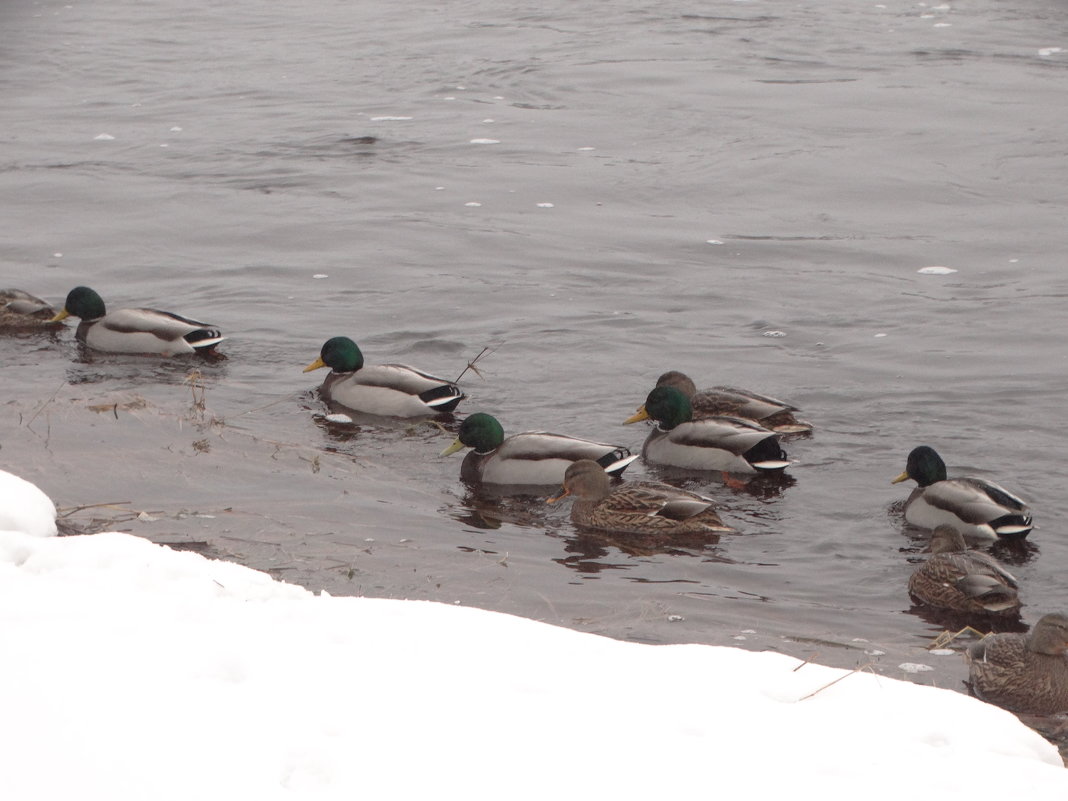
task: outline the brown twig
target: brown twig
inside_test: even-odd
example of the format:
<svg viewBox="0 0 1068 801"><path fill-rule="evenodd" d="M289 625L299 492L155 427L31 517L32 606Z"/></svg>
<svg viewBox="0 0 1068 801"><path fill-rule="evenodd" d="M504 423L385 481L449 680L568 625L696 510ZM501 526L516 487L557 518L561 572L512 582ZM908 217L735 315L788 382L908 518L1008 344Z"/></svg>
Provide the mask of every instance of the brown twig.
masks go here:
<svg viewBox="0 0 1068 801"><path fill-rule="evenodd" d="M469 361L464 369L454 381L453 383L457 383L469 369L481 378L484 378L476 366L477 362L484 357L494 352L498 348L492 348L486 345L475 358Z"/></svg>
<svg viewBox="0 0 1068 801"><path fill-rule="evenodd" d="M234 417L239 417L266 409L288 400L292 399L299 394L296 392L291 392L267 404L247 410L236 415L231 415Z"/></svg>
<svg viewBox="0 0 1068 801"><path fill-rule="evenodd" d="M68 509L57 509L57 517L67 517L73 514L87 509L98 508L123 506L124 505L129 505L133 502L127 501L120 502L107 502L88 504L72 507Z"/></svg>
<svg viewBox="0 0 1068 801"><path fill-rule="evenodd" d="M802 701L812 697L842 680L863 670L871 668L873 663L869 662L843 675L802 697L797 700Z"/></svg>
<svg viewBox="0 0 1068 801"><path fill-rule="evenodd" d="M59 392L68 382L64 381L42 405L34 414L26 424L26 428L30 428L32 424L45 408L52 403Z"/></svg>
<svg viewBox="0 0 1068 801"><path fill-rule="evenodd" d="M795 672L799 670L803 667L810 663L819 656L819 652L815 652L808 657L792 670Z"/></svg>
<svg viewBox="0 0 1068 801"><path fill-rule="evenodd" d="M944 631L933 640L927 647L928 650L943 648L953 642L956 638L966 634L971 634L982 639L988 635L970 626L966 626L957 632Z"/></svg>

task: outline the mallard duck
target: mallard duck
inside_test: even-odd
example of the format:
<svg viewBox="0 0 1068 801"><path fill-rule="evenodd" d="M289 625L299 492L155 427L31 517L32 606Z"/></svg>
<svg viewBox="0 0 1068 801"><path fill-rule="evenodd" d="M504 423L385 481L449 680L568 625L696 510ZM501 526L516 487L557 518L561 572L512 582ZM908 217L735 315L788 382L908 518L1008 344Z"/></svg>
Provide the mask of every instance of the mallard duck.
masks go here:
<svg viewBox="0 0 1068 801"><path fill-rule="evenodd" d="M1014 712L1039 715L1049 715L1068 712L1068 615L1053 612L1044 616L1038 621L1029 635L1014 633L991 634L970 646L966 654L970 664L969 673L970 686L976 697Z"/></svg>
<svg viewBox="0 0 1068 801"><path fill-rule="evenodd" d="M0 293L0 330L15 331L51 327L55 311L47 302L37 297L18 289L2 289Z"/></svg>
<svg viewBox="0 0 1068 801"><path fill-rule="evenodd" d="M0 531L17 531L33 536L48 537L57 535L56 509L50 498L34 484L6 471L0 470Z"/></svg>
<svg viewBox="0 0 1068 801"><path fill-rule="evenodd" d="M410 417L430 415L452 411L466 396L455 384L402 364L391 364L364 366L363 355L354 341L346 337L333 337L323 344L319 358L304 368L304 373L325 367L333 368L318 390L323 398L355 411L382 416Z"/></svg>
<svg viewBox="0 0 1068 801"><path fill-rule="evenodd" d="M911 478L918 484L905 503L905 518L910 524L922 528L933 529L943 523L955 527L967 540L990 541L999 538L1023 538L1032 530L1032 518L1030 510L1022 500L995 483L979 477L964 477L947 479L946 465L938 453L928 446L920 446L913 449L908 456L906 469L891 482L899 483Z"/></svg>
<svg viewBox="0 0 1068 801"><path fill-rule="evenodd" d="M677 389L690 399L694 420L718 416L729 416L752 421L765 428L780 434L794 434L811 432L813 427L810 423L796 419L794 415L798 408L777 399L734 387L717 386L698 391L693 381L685 374L678 371L669 371L661 375L655 386L669 386Z"/></svg>
<svg viewBox="0 0 1068 801"><path fill-rule="evenodd" d="M693 421L690 400L676 387L661 386L653 389L637 412L623 423L628 424L651 418L659 424L648 436L644 444L642 454L648 460L655 463L702 470L716 470L742 474L781 472L789 463L776 434L750 421L724 416Z"/></svg>
<svg viewBox="0 0 1068 801"><path fill-rule="evenodd" d="M76 338L87 346L96 350L117 353L157 354L167 356L211 351L224 338L215 326L151 308L121 309L108 314L99 293L80 285L69 292L62 310L51 319L54 323L73 315L81 319L76 332Z"/></svg>
<svg viewBox="0 0 1068 801"><path fill-rule="evenodd" d="M988 554L968 549L960 532L948 524L934 528L930 544L931 556L912 573L908 586L910 595L917 601L932 607L966 613L998 615L1012 615L1017 613L1021 605L1018 595L1018 581Z"/></svg>
<svg viewBox="0 0 1068 801"><path fill-rule="evenodd" d="M613 489L608 475L600 465L590 460L579 460L570 465L565 472L561 493L547 500L551 503L570 495L575 498L570 517L578 525L607 531L640 534L658 533L671 534L712 534L733 530L723 523L716 511L714 502L708 498L658 482L642 482L626 483Z"/></svg>
<svg viewBox="0 0 1068 801"><path fill-rule="evenodd" d="M523 432L504 438L503 428L497 419L486 413L475 413L465 419L454 442L440 453L444 457L467 447L472 448L461 464L461 477L464 481L508 485L557 485L562 482L568 466L581 459L594 460L611 476L619 476L638 456L625 447L544 432Z"/></svg>

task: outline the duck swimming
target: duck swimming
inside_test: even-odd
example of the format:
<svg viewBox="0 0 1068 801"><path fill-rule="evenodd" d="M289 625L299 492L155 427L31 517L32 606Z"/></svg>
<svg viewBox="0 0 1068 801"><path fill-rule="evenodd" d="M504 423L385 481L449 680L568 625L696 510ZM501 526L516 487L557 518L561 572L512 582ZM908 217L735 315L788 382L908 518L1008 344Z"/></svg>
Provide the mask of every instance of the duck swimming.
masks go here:
<svg viewBox="0 0 1068 801"><path fill-rule="evenodd" d="M976 697L1014 712L1038 715L1050 715L1068 712L1068 614L1054 613L1045 615L1037 622L1029 635L1014 633L991 634L970 646L966 654L969 664L969 683Z"/></svg>
<svg viewBox="0 0 1068 801"><path fill-rule="evenodd" d="M964 613L987 614L1004 616L1018 613L1021 603L1017 593L1019 586L1017 580L986 552L968 550L960 531L948 525L940 525L934 530L930 544L931 556L912 573L908 585L909 593L916 601L935 608Z"/></svg>
<svg viewBox="0 0 1068 801"><path fill-rule="evenodd" d="M52 323L55 313L53 307L45 301L33 295L18 289L2 289L0 293L0 331L22 331L55 327Z"/></svg>
<svg viewBox="0 0 1068 801"><path fill-rule="evenodd" d="M671 386L681 391L691 402L693 416L695 420L718 416L726 416L740 418L754 422L763 427L779 434L798 434L811 432L813 427L810 423L796 419L794 414L799 408L774 398L758 394L748 390L731 387L719 386L698 391L693 381L685 374L678 371L667 371L658 378L656 386Z"/></svg>
<svg viewBox="0 0 1068 801"><path fill-rule="evenodd" d="M319 388L320 395L326 400L355 411L382 416L411 417L432 415L453 410L466 396L455 384L402 364L390 364L365 366L362 353L354 341L347 337L338 336L327 340L321 348L320 357L304 368L304 373L329 366L332 370Z"/></svg>
<svg viewBox="0 0 1068 801"><path fill-rule="evenodd" d="M563 481L566 469L579 459L593 460L611 476L619 476L638 456L625 447L545 432L521 432L505 438L503 428L497 419L486 413L474 413L464 420L455 441L440 453L443 457L467 447L473 448L465 457L461 466L461 478L469 482L506 485L558 485Z"/></svg>
<svg viewBox="0 0 1068 801"><path fill-rule="evenodd" d="M649 462L701 470L713 470L742 474L771 473L780 472L790 464L776 434L752 422L732 417L716 417L694 420L689 399L676 387L663 386L652 389L644 405L623 424L628 424L651 418L659 424L648 436L643 447L643 455Z"/></svg>
<svg viewBox="0 0 1068 801"><path fill-rule="evenodd" d="M641 534L716 534L733 530L720 519L713 501L705 497L658 482L643 482L625 483L613 489L608 475L600 465L590 460L578 460L566 469L561 492L548 500L551 504L569 495L576 498L571 510L571 519L578 525L613 532Z"/></svg>
<svg viewBox="0 0 1068 801"><path fill-rule="evenodd" d="M81 318L75 337L87 346L96 350L118 353L155 354L167 356L212 351L224 338L215 326L183 317L172 313L149 308L121 309L108 314L101 296L89 287L79 286L69 292L62 310L52 318L51 322L58 322L70 316Z"/></svg>
<svg viewBox="0 0 1068 801"><path fill-rule="evenodd" d="M918 483L905 504L905 519L911 524L920 528L933 529L942 524L947 524L957 529L967 540L990 541L1000 538L1025 538L1033 527L1031 511L1022 500L994 482L978 477L963 477L948 479L945 463L936 451L928 446L920 446L913 449L908 456L906 470L891 481L898 484L911 478Z"/></svg>

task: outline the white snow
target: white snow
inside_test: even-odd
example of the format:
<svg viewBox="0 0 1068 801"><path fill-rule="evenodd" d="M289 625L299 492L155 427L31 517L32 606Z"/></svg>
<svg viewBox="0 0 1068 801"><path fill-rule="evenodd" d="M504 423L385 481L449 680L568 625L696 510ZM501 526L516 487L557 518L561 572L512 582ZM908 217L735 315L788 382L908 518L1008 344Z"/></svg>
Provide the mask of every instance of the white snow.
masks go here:
<svg viewBox="0 0 1068 801"><path fill-rule="evenodd" d="M56 535L56 509L50 498L35 485L11 473L0 470L0 531L6 530L24 532L35 537L48 537Z"/></svg>
<svg viewBox="0 0 1068 801"><path fill-rule="evenodd" d="M497 613L431 602L319 596L244 567L174 550L122 533L50 539L0 531L0 693L0 795L21 801L66 798L143 801L173 799L497 799L793 797L811 787L823 800L961 797L971 794L1057 801L1068 798L1068 776L1054 747L1008 713L953 691L810 664L783 655L701 645L654 646L617 641Z"/></svg>

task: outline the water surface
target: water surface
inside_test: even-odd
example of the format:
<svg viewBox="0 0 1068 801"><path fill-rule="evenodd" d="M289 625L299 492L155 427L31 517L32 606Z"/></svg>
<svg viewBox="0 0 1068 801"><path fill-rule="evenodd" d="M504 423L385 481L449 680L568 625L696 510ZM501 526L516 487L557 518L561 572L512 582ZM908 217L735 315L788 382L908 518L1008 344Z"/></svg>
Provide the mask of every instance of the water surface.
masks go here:
<svg viewBox="0 0 1068 801"><path fill-rule="evenodd" d="M301 3L18 2L1 10L0 280L60 302L74 284L93 285L111 305L158 305L223 326L227 360L214 364L81 354L72 334L0 338L3 401L0 464L38 483L63 507L125 501L72 518L124 516L121 527L157 541L187 543L329 593L427 599L476 605L634 641L734 643L961 689L962 660L923 649L943 625L914 613L904 587L924 539L904 529L897 506L908 490L890 483L915 444L936 446L952 469L992 477L1031 501L1038 525L1026 549L1004 553L1023 584L1025 624L1065 607L1061 420L1065 387L1064 323L1068 29L1061 3L700 3ZM495 413L508 431L545 429L639 446L645 431L620 425L667 368L789 399L818 427L814 436L789 443L792 482L734 491L712 476L667 477L717 498L737 531L706 550L639 555L573 529L561 505L475 495L458 481L460 459L436 456L453 435L430 425L366 421L350 427L326 425L307 365L330 335L353 336L371 361L404 361L453 378L486 345L495 348L463 382L471 397L458 411ZM935 670L911 675L898 666L913 662ZM662 475L638 462L631 478Z"/></svg>

